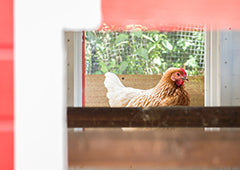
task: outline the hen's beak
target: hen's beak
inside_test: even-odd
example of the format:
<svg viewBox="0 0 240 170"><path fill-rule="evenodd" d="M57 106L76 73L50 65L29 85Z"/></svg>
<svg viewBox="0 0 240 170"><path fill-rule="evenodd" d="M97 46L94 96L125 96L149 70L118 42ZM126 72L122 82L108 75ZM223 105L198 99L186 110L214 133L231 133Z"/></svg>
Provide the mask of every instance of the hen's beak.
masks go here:
<svg viewBox="0 0 240 170"><path fill-rule="evenodd" d="M182 79L182 80L186 81L184 80L188 81L188 79L185 75Z"/></svg>

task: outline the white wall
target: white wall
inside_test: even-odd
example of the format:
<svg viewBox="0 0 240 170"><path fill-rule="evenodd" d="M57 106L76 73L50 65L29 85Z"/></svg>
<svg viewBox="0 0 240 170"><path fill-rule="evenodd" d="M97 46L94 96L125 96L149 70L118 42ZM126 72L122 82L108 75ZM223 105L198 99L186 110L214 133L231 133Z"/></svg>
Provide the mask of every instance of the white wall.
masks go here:
<svg viewBox="0 0 240 170"><path fill-rule="evenodd" d="M41 170L45 169L54 170L62 170L67 169L67 163L66 112L66 75L67 61L64 49L64 30L75 30L96 28L100 23L101 18L100 7L100 0L78 1L80 0L65 0L61 1L57 0L43 0L39 1L25 0L15 0L14 8L15 8L14 18L15 50L15 66L14 70L15 78L15 154L15 170Z"/></svg>
<svg viewBox="0 0 240 170"><path fill-rule="evenodd" d="M239 70L240 66L240 32L238 31L226 30L221 32L221 47L220 45L221 51L221 101L221 105L224 106L239 106L240 104L240 74Z"/></svg>
<svg viewBox="0 0 240 170"><path fill-rule="evenodd" d="M240 83L240 72L238 71L240 67L240 31L233 31L227 27L225 30L217 31L211 31L207 32L206 41L206 45L205 68L205 106L240 106L240 91L239 87Z"/></svg>
<svg viewBox="0 0 240 170"><path fill-rule="evenodd" d="M240 106L240 32L238 31L233 31L232 40L232 75L232 79L231 83L232 87L232 93L231 101L233 106Z"/></svg>

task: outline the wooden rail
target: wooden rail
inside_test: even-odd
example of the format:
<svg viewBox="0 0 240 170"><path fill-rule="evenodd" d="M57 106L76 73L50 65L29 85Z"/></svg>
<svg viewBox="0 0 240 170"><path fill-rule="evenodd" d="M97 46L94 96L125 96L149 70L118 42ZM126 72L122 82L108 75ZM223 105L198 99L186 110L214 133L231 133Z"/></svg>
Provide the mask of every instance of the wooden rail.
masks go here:
<svg viewBox="0 0 240 170"><path fill-rule="evenodd" d="M146 167L149 169L152 167L166 167L189 168L218 167L240 167L239 154L240 156L240 131L235 130L233 131L206 132L202 129L196 128L193 129L185 128L176 129L172 128L158 128L154 130L127 132L105 128L106 129L88 131L75 133L77 132L70 131L68 134L68 153L69 167L120 167L128 167L125 169L133 169L130 167Z"/></svg>
<svg viewBox="0 0 240 170"><path fill-rule="evenodd" d="M83 108L69 107L67 110L67 115L68 127L240 127L240 107L165 107L131 108L120 108L98 107L87 107Z"/></svg>

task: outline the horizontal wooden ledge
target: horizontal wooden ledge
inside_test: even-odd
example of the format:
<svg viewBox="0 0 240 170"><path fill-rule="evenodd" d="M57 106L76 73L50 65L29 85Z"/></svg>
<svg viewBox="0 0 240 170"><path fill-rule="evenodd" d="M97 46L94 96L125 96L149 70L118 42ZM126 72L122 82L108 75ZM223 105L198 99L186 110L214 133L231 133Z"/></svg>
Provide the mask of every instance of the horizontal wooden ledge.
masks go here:
<svg viewBox="0 0 240 170"><path fill-rule="evenodd" d="M196 128L193 129L185 128L173 129L175 128L158 128L154 130L138 131L130 132L116 131L106 128L105 130L99 131L92 131L78 132L68 132L68 157L70 167L127 167L179 167L199 167L240 167L239 155L240 151L240 131L234 131L206 132L202 129Z"/></svg>
<svg viewBox="0 0 240 170"><path fill-rule="evenodd" d="M240 107L157 107L135 108L124 108L96 107L67 107L67 117L68 127L240 127Z"/></svg>

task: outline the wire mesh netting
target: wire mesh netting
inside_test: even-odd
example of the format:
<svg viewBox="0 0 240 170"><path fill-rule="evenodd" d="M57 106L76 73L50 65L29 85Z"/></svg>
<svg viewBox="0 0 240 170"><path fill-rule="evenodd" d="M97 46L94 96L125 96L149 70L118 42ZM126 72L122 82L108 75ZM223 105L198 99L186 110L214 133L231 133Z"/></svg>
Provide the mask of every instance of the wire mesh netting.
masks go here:
<svg viewBox="0 0 240 170"><path fill-rule="evenodd" d="M167 68L185 66L189 75L204 75L205 35L205 27L193 25L188 26L179 26L174 30L170 32L162 31L144 31L140 30L120 31L86 31L86 47L85 51L86 63L86 74L103 74L109 71L118 74L163 74Z"/></svg>

